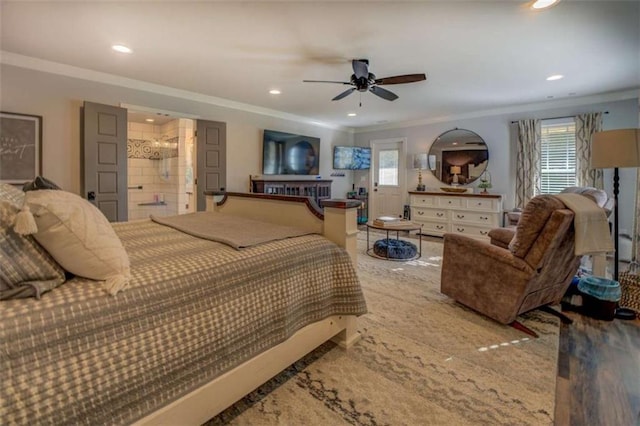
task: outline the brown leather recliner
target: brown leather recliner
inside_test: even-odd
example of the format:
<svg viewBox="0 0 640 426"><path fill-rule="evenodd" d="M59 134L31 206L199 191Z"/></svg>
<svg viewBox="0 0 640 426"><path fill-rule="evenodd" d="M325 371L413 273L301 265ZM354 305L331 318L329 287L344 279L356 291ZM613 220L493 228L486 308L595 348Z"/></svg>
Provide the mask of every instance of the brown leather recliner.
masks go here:
<svg viewBox="0 0 640 426"><path fill-rule="evenodd" d="M443 260L441 276L441 292L461 303L503 324L513 323L518 315L545 305L560 302L579 266L579 257L574 254L574 234L573 223L574 213L555 197L548 194L533 197L525 207L513 238L508 245L500 246L455 234L445 234Z"/></svg>

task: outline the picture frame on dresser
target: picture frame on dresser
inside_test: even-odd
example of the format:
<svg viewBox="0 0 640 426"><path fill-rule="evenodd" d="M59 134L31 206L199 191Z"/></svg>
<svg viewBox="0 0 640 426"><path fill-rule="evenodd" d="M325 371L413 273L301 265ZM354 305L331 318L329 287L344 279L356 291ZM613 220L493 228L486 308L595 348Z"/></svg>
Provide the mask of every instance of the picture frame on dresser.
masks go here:
<svg viewBox="0 0 640 426"><path fill-rule="evenodd" d="M0 183L20 184L33 179L37 176L42 174L42 116L0 111Z"/></svg>

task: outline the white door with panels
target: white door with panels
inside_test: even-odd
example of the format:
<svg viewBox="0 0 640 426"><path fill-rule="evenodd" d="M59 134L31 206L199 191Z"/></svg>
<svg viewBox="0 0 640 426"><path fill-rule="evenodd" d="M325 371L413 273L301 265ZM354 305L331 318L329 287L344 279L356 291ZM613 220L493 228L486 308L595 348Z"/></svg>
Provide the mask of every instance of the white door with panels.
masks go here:
<svg viewBox="0 0 640 426"><path fill-rule="evenodd" d="M370 217L374 219L381 216L391 216L398 217L402 216L406 191L406 178L405 149L406 139L399 139L379 140L371 142L372 152L371 184L370 199L371 212Z"/></svg>

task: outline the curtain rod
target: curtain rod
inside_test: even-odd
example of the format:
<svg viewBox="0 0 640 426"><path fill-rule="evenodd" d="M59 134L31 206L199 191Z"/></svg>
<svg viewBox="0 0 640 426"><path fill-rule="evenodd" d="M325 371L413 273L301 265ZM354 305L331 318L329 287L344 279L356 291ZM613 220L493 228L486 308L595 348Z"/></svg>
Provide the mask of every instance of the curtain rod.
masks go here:
<svg viewBox="0 0 640 426"><path fill-rule="evenodd" d="M540 120L564 119L562 118L574 118L575 116L576 115L572 115L568 116L551 117L545 118ZM518 122L518 120L514 121L511 121L511 124L514 124ZM603 114L609 114L609 111L604 111Z"/></svg>

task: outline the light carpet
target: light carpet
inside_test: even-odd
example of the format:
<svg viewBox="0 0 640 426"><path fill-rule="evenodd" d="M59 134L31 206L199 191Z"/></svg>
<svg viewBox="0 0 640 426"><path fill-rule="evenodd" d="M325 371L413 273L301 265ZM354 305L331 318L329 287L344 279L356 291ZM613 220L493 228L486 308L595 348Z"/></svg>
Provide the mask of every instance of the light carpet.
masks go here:
<svg viewBox="0 0 640 426"><path fill-rule="evenodd" d="M247 425L548 425L553 423L554 401L559 327L557 318L537 311L519 317L522 323L536 331L541 338L534 339L508 326L504 326L456 303L439 292L442 245L440 241L423 241L423 258L414 261L398 262L376 259L366 255L366 234L360 232L358 244L358 269L369 311L359 321L360 342L347 352L331 343L326 343L206 424L210 426L224 424Z"/></svg>

